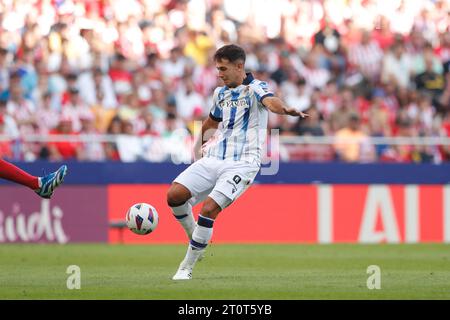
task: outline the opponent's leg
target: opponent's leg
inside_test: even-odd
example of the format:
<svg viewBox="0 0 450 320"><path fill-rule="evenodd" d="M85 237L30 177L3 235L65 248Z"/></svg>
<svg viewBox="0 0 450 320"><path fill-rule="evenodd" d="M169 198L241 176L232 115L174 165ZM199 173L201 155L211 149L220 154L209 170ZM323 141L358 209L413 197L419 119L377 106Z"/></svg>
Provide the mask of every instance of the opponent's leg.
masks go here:
<svg viewBox="0 0 450 320"><path fill-rule="evenodd" d="M167 202L177 220L181 225L184 229L189 239L192 239L192 234L196 225L193 214L191 205L188 201L192 196L190 191L186 187L179 183L174 182L171 186L167 194Z"/></svg>
<svg viewBox="0 0 450 320"><path fill-rule="evenodd" d="M2 178L22 185L26 186L31 189L36 190L40 188L39 181L39 177L33 176L12 164L4 160L0 159L0 178Z"/></svg>
<svg viewBox="0 0 450 320"><path fill-rule="evenodd" d="M211 238L212 238L214 221L219 213L222 209L217 202L210 197L208 197L205 201L198 219L197 225L192 235L192 238L188 246L186 255L173 279L174 280L188 280L192 278L192 271L196 263L203 254Z"/></svg>
<svg viewBox="0 0 450 320"><path fill-rule="evenodd" d="M0 178L8 180L25 186L33 190L40 196L47 199L51 198L55 189L62 183L65 176L67 172L67 166L63 165L56 171L48 175L43 177L39 177L33 176L24 171L16 166L4 160L0 159Z"/></svg>
<svg viewBox="0 0 450 320"><path fill-rule="evenodd" d="M54 191L57 187L63 183L64 178L67 173L68 170L66 165L62 165L58 170L43 177L39 177L39 181L40 185L38 190L36 190L36 193L43 198L50 199L52 196Z"/></svg>

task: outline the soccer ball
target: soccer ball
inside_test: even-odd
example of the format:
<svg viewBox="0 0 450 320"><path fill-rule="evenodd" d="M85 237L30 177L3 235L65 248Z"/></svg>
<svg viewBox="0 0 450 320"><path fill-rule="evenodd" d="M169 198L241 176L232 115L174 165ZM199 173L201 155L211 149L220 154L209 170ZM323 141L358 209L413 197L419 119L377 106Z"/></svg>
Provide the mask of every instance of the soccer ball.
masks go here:
<svg viewBox="0 0 450 320"><path fill-rule="evenodd" d="M157 211L154 207L146 203L138 203L130 207L126 215L126 223L129 229L133 232L139 235L145 235L150 233L155 230L158 224L159 218Z"/></svg>

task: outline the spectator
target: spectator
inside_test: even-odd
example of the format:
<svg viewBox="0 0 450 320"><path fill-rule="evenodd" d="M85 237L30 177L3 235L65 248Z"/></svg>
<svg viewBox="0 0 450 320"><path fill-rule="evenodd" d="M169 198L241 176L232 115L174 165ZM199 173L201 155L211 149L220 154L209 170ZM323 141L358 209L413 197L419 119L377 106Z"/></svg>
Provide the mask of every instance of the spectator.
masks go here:
<svg viewBox="0 0 450 320"><path fill-rule="evenodd" d="M341 93L341 98L337 105L337 107L329 116L329 121L324 123L327 125L327 130L328 134L333 134L339 130L347 126L347 122L351 115L357 113L357 111L354 105L354 97L353 93L350 88L345 88Z"/></svg>
<svg viewBox="0 0 450 320"><path fill-rule="evenodd" d="M120 156L120 160L124 162L132 162L144 159L143 150L141 141L138 136L135 135L135 129L133 123L128 119L122 119L122 129L121 133L117 138L117 149Z"/></svg>
<svg viewBox="0 0 450 320"><path fill-rule="evenodd" d="M23 91L24 97L31 100L35 95L35 90L37 86L38 82L38 75L36 71L34 57L34 51L29 48L23 48L21 54L18 58L16 64L16 69L19 73L21 78L21 84Z"/></svg>
<svg viewBox="0 0 450 320"><path fill-rule="evenodd" d="M403 144L405 145L393 145L386 149L382 156L380 158L381 161L388 162L410 162L414 159L412 157L415 146ZM406 114L400 114L400 116L397 120L395 136L402 137L409 137L414 136L414 128L412 122Z"/></svg>
<svg viewBox="0 0 450 320"><path fill-rule="evenodd" d="M213 58L211 54L205 66L196 66L193 73L193 80L195 84L196 91L200 93L204 99L212 95L214 89L218 86L217 83L218 80L216 66Z"/></svg>
<svg viewBox="0 0 450 320"><path fill-rule="evenodd" d="M166 85L172 85L177 82L183 77L187 62L185 57L183 56L181 48L175 46L170 52L169 59L165 60L162 64L161 69Z"/></svg>
<svg viewBox="0 0 450 320"><path fill-rule="evenodd" d="M178 123L176 115L172 113L169 113L166 120L166 129L162 136L164 142L167 159L177 164L182 163L189 163L191 160L192 143L189 132L185 127L185 126Z"/></svg>
<svg viewBox="0 0 450 320"><path fill-rule="evenodd" d="M117 106L117 100L116 98L112 80L108 74L103 72L102 68L96 67L90 72L85 72L78 83L80 94L83 98L84 96L84 100L90 107L97 106L101 106L106 109L115 109Z"/></svg>
<svg viewBox="0 0 450 320"><path fill-rule="evenodd" d="M283 83L280 89L284 97L286 102L291 106L295 107L299 111L304 111L309 108L311 103L310 94L310 90L311 89L307 88L305 79L300 77L296 72L296 71L291 69L288 74L289 74L289 80Z"/></svg>
<svg viewBox="0 0 450 320"><path fill-rule="evenodd" d="M53 108L51 104L52 96L50 92L46 92L43 96L41 103L37 107L36 115L36 119L39 129L39 133L43 135L48 134L52 130L56 128L59 122L60 115L58 111Z"/></svg>
<svg viewBox="0 0 450 320"><path fill-rule="evenodd" d="M9 87L9 69L8 67L10 62L8 60L8 50L0 47L0 94L7 91Z"/></svg>
<svg viewBox="0 0 450 320"><path fill-rule="evenodd" d="M415 86L418 91L428 94L435 100L441 95L444 89L445 83L444 76L440 73L436 71L435 67L435 62L440 63L433 59L433 57L428 55L429 56L424 56L425 70L421 73L417 74L415 78Z"/></svg>
<svg viewBox="0 0 450 320"><path fill-rule="evenodd" d="M19 72L15 72L10 78L9 98L6 106L8 114L13 117L17 125L20 135L23 136L33 135L38 133L38 126L36 120L36 106L32 101L24 97L23 89L20 83L21 78L20 77ZM23 159L30 161L34 161L40 148L40 144L36 142L26 142L22 144L22 153Z"/></svg>
<svg viewBox="0 0 450 320"><path fill-rule="evenodd" d="M111 161L118 161L120 160L120 156L118 150L117 143L114 141L107 141L104 146L105 147L105 151L106 159L110 160ZM121 117L116 116L111 119L106 132L110 137L113 135L118 135L122 133L122 122L120 118Z"/></svg>
<svg viewBox="0 0 450 320"><path fill-rule="evenodd" d="M305 65L302 71L302 75L306 81L308 86L312 88L322 89L330 79L331 75L329 71L326 67L320 60L323 53L323 49L320 45L316 45L314 50L309 53L305 60Z"/></svg>
<svg viewBox="0 0 450 320"><path fill-rule="evenodd" d="M81 146L79 142L75 142L68 140L64 141L53 141L48 143L49 159L53 161L58 161L75 160L80 158L81 152ZM55 130L50 131L50 137L57 138L63 136L72 137L76 137L77 133L73 131L72 121L74 121L69 117L62 116L59 121L59 123Z"/></svg>
<svg viewBox="0 0 450 320"><path fill-rule="evenodd" d="M7 110L7 101L5 100L0 99L0 116L2 116L3 120L4 127L3 129L4 134L8 136L12 139L17 139L20 135L19 130L16 122L13 116L10 115Z"/></svg>
<svg viewBox="0 0 450 320"><path fill-rule="evenodd" d="M298 120L295 126L295 131L298 135L303 136L309 135L314 136L324 136L324 129L322 128L320 120L321 116L319 112L316 107L310 107L305 112L310 116L303 121Z"/></svg>
<svg viewBox="0 0 450 320"><path fill-rule="evenodd" d="M384 52L388 50L394 43L395 39L394 34L391 29L389 20L386 16L382 15L381 14L378 18L378 22L373 31L373 39L377 42L379 46Z"/></svg>
<svg viewBox="0 0 450 320"><path fill-rule="evenodd" d="M314 35L314 44L316 45L318 44L322 46L331 53L336 53L340 45L340 34L336 29L332 27L331 22L326 18L321 22L322 25L321 29Z"/></svg>
<svg viewBox="0 0 450 320"><path fill-rule="evenodd" d="M356 114L352 114L349 119L348 125L344 128L336 132L334 146L337 158L342 161L347 162L358 162L373 158L373 150L369 143L367 135L360 129L360 117Z"/></svg>
<svg viewBox="0 0 450 320"><path fill-rule="evenodd" d="M434 52L433 48L431 44L427 43L421 51L415 57L413 63L414 67L413 74L417 75L426 71L426 70L430 70L437 74L443 74L443 65L439 57Z"/></svg>
<svg viewBox="0 0 450 320"><path fill-rule="evenodd" d="M435 53L439 58L442 64L447 64L450 60L450 33L448 32L442 32L439 37L439 43L434 50Z"/></svg>
<svg viewBox="0 0 450 320"><path fill-rule="evenodd" d="M275 81L277 85L281 85L284 81L288 80L289 76L289 72L293 69L293 66L291 61L289 52L285 51L283 51L280 56L280 60L278 68L270 75L271 79Z"/></svg>
<svg viewBox="0 0 450 320"><path fill-rule="evenodd" d="M289 156L290 160L313 161L333 161L333 148L328 145L322 144L306 143L297 147L290 147ZM296 133L301 136L313 136L317 137L324 136L325 132L322 126L321 115L316 107L310 107L306 112L310 116L302 121L298 121L294 128Z"/></svg>
<svg viewBox="0 0 450 320"><path fill-rule="evenodd" d="M287 117L278 117L278 126L273 129L277 129L280 136L293 136L296 134L295 131L294 126L295 128L295 123L291 122Z"/></svg>
<svg viewBox="0 0 450 320"><path fill-rule="evenodd" d="M88 112L80 115L81 127L80 133L87 141L81 142L78 156L78 160L83 161L104 161L106 156L104 147L101 141L97 141L100 137L98 132L95 127L95 118L92 113Z"/></svg>
<svg viewBox="0 0 450 320"><path fill-rule="evenodd" d="M391 48L390 52L386 54L383 60L383 64L381 76L381 80L385 83L389 83L393 84L397 88L408 88L410 84L410 78L412 73L413 67L411 58L405 51L404 45L401 43L395 43Z"/></svg>
<svg viewBox="0 0 450 320"><path fill-rule="evenodd" d="M322 91L320 93L318 101L316 102L318 110L322 115L325 120L329 120L330 115L335 111L339 102L340 98L338 94L338 88L337 83L334 79L330 79L326 84Z"/></svg>
<svg viewBox="0 0 450 320"><path fill-rule="evenodd" d="M79 89L75 87L68 87L68 95L67 102L63 105L62 110L62 115L71 119L72 128L75 132L79 132L81 129L81 122L80 117L82 113L89 113L91 112L88 106L84 102L82 98L79 93Z"/></svg>
<svg viewBox="0 0 450 320"><path fill-rule="evenodd" d="M3 136L6 134L4 117L1 113L0 116L0 138L1 136L0 140L0 158L4 158L11 159L13 158L13 154L12 150L11 141L7 140L3 140Z"/></svg>
<svg viewBox="0 0 450 320"><path fill-rule="evenodd" d="M144 129L139 132L139 135L144 136L151 136L155 137L159 136L159 133L158 132L154 130L153 126L154 124L153 119L153 115L147 110L146 112L145 110L141 116L143 119L145 126L144 124Z"/></svg>
<svg viewBox="0 0 450 320"><path fill-rule="evenodd" d="M127 66L126 57L119 53L116 54L112 65L109 71L109 76L112 80L115 94L120 97L127 94L131 93L132 83L132 74L129 70Z"/></svg>
<svg viewBox="0 0 450 320"><path fill-rule="evenodd" d="M188 78L184 78L182 83L176 95L176 99L177 113L183 120L187 121L193 117L194 109L199 108L202 110L206 110L205 105L203 98L199 93L195 91L195 87L193 81Z"/></svg>
<svg viewBox="0 0 450 320"><path fill-rule="evenodd" d="M352 65L365 77L370 80L375 82L378 80L380 73L380 65L383 58L383 53L381 49L376 41L372 39L370 31L364 29L361 34L361 41L351 47L349 53L349 60Z"/></svg>
<svg viewBox="0 0 450 320"><path fill-rule="evenodd" d="M194 60L197 65L204 66L207 64L207 59L209 55L209 51L213 49L213 43L209 36L204 32L193 30L188 30L188 40L184 48L184 54Z"/></svg>

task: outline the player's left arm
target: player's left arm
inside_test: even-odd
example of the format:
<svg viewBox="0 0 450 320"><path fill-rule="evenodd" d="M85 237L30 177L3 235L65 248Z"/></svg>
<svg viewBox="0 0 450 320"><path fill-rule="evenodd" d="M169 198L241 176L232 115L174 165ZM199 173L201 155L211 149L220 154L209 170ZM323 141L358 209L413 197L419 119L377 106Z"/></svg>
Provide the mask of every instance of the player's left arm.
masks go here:
<svg viewBox="0 0 450 320"><path fill-rule="evenodd" d="M308 117L309 115L300 111L297 111L296 109L286 106L284 102L279 98L275 96L268 96L263 98L261 102L265 106L272 112L283 115L298 116L302 118Z"/></svg>
<svg viewBox="0 0 450 320"><path fill-rule="evenodd" d="M258 80L254 80L250 85L250 87L253 91L257 98L259 102L272 112L279 114L284 115L298 116L304 118L310 116L307 114L296 110L296 109L288 107L281 99L275 96L269 89L267 83Z"/></svg>

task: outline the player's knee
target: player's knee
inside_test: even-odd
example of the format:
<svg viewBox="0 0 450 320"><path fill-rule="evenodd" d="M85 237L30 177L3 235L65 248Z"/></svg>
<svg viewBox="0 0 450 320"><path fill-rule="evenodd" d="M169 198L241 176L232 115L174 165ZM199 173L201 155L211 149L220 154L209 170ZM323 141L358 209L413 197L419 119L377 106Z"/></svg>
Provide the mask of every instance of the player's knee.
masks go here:
<svg viewBox="0 0 450 320"><path fill-rule="evenodd" d="M168 190L170 191L167 194L167 202L168 206L173 207L177 207L182 205L187 201L181 198L176 192L172 191Z"/></svg>
<svg viewBox="0 0 450 320"><path fill-rule="evenodd" d="M169 190L167 194L167 202L168 206L173 207L177 207L183 205L188 199L189 201L190 196L184 192L179 188L175 186L172 186Z"/></svg>
<svg viewBox="0 0 450 320"><path fill-rule="evenodd" d="M216 203L212 202L205 202L201 210L201 212L200 214L205 217L212 219L216 219L221 210L221 209Z"/></svg>

